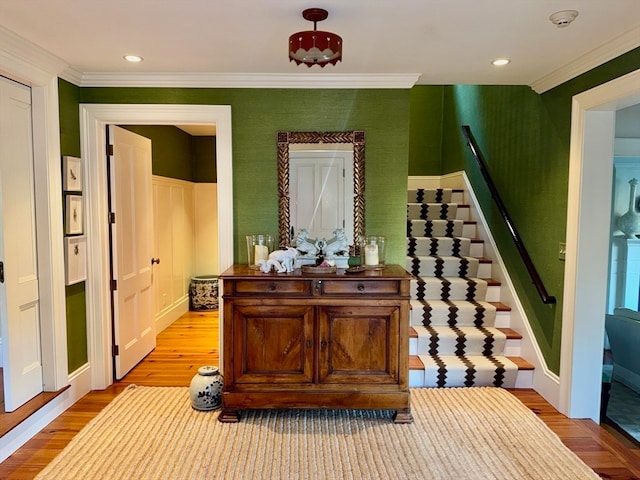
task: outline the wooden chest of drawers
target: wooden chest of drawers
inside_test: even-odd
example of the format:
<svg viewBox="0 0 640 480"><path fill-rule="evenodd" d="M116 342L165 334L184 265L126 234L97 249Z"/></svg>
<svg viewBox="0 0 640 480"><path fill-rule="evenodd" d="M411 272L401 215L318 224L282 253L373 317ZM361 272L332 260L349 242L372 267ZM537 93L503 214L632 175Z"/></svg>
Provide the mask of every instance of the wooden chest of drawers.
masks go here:
<svg viewBox="0 0 640 480"><path fill-rule="evenodd" d="M222 422L238 422L238 410L256 408L354 408L395 410L396 423L411 423L408 382L409 284L411 277L401 266L389 265L382 270L348 274L341 270L334 274L316 275L302 274L299 270L284 274L264 274L245 265L235 265L221 275L223 294L223 370L224 376L223 409L219 417Z"/></svg>

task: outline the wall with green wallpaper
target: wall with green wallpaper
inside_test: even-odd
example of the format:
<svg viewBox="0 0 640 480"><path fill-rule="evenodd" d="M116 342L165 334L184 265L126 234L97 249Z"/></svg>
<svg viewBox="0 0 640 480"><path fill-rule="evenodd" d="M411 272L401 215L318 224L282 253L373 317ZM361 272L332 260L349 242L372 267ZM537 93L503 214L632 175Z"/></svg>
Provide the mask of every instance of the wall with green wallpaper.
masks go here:
<svg viewBox="0 0 640 480"><path fill-rule="evenodd" d="M169 125L121 125L121 127L150 139L152 143L152 173L155 175L183 180L191 182L216 182L215 147L215 136L193 136L178 127Z"/></svg>
<svg viewBox="0 0 640 480"><path fill-rule="evenodd" d="M558 259L559 243L565 240L568 179L571 109L571 97L576 94L640 68L640 47L541 95L524 86L486 86L462 85L445 87L444 96L443 139L443 173L465 170L470 178L530 321L540 348L551 370L558 373L560 360L564 263ZM557 296L557 305L543 305L535 290L501 217L497 211L469 151L464 144L460 130L462 124L470 125L483 153L493 180L550 295Z"/></svg>
<svg viewBox="0 0 640 480"><path fill-rule="evenodd" d="M404 258L405 204L408 154L409 148L409 90L382 90L228 89L118 88L80 88L80 102L95 103L157 103L230 105L232 113L235 261L245 261L246 253L243 243L245 234L260 232L277 234L277 169L276 132L280 130L364 130L366 134L366 221L368 233L386 234L389 238L388 261L401 264Z"/></svg>
<svg viewBox="0 0 640 480"><path fill-rule="evenodd" d="M79 148L78 103L147 103L231 105L232 111L235 261L245 261L244 235L258 231L277 234L276 148L275 135L278 130L365 130L367 135L366 156L366 211L367 233L385 233L389 238L389 262L403 263L405 253L406 175L437 175L462 170L468 173L531 322L542 352L552 370L558 373L560 350L561 310L564 265L557 258L558 243L565 237L571 96L640 67L640 48L541 95L524 86L418 86L410 90L320 90L133 88L78 88L61 81L61 137L64 154L77 155ZM556 306L542 305L497 212L490 199L460 134L460 124L470 124L488 161L491 174L550 293L559 299ZM84 333L84 319L78 315L68 319L68 327ZM70 365L77 363L83 354L70 346Z"/></svg>
<svg viewBox="0 0 640 480"><path fill-rule="evenodd" d="M68 371L73 372L88 361L85 295L85 282L65 287L66 303L67 336L68 354ZM61 154L66 155L80 157L79 112L79 95L80 89L64 81L59 81L59 99L60 111L59 115L60 129Z"/></svg>

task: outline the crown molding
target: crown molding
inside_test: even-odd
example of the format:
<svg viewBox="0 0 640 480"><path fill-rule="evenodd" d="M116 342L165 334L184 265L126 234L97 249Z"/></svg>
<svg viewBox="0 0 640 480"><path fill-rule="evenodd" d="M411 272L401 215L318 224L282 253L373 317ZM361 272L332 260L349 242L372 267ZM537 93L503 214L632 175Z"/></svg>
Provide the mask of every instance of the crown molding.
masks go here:
<svg viewBox="0 0 640 480"><path fill-rule="evenodd" d="M0 25L0 55L4 60L3 64L12 69L12 76L18 75L27 78L56 76L67 67L66 62L42 48L7 29Z"/></svg>
<svg viewBox="0 0 640 480"><path fill-rule="evenodd" d="M67 70L63 78L81 87L163 87L186 88L277 88L298 89L314 88L337 89L408 89L414 86L421 75L416 73L402 74L245 74L203 73L127 73L87 72L83 73Z"/></svg>
<svg viewBox="0 0 640 480"><path fill-rule="evenodd" d="M531 83L531 88L536 92L540 94L580 75L617 57L639 46L640 46L640 26L623 33L608 42L568 63L563 67L548 74Z"/></svg>

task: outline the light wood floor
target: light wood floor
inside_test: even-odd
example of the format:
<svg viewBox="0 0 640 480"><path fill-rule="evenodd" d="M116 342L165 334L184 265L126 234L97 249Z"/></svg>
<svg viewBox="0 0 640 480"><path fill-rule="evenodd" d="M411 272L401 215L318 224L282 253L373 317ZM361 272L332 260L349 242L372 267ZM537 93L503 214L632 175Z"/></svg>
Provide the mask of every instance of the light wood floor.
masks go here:
<svg viewBox="0 0 640 480"><path fill-rule="evenodd" d="M198 367L204 365L218 365L218 313L189 312L158 336L156 349L122 380L103 391L92 391L50 424L0 465L0 479L31 479L59 453L78 431L94 417L119 393L129 384L157 386L188 386ZM514 390L514 394L540 417L562 440L573 451L589 465L603 478L619 480L640 479L640 450L631 443L589 420L571 420L560 414L533 390ZM549 472L551 480L554 473Z"/></svg>

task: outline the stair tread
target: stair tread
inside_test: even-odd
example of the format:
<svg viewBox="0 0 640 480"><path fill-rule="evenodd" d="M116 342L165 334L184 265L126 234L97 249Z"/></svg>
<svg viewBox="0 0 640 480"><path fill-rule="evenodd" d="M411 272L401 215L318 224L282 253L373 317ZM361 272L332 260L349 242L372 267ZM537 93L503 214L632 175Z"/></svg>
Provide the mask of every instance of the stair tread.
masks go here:
<svg viewBox="0 0 640 480"><path fill-rule="evenodd" d="M531 363L524 359L520 357L506 356L506 358L513 362L518 368L518 370L532 370L535 368ZM424 370L424 365L420 359L418 355L409 355L409 370Z"/></svg>
<svg viewBox="0 0 640 480"><path fill-rule="evenodd" d="M513 339L517 340L523 338L521 334L515 330L510 328L497 327L493 327L505 334L508 340L513 340ZM418 334L414 327L410 325L409 336L411 338L418 338ZM461 328L466 328L464 327L458 327Z"/></svg>

